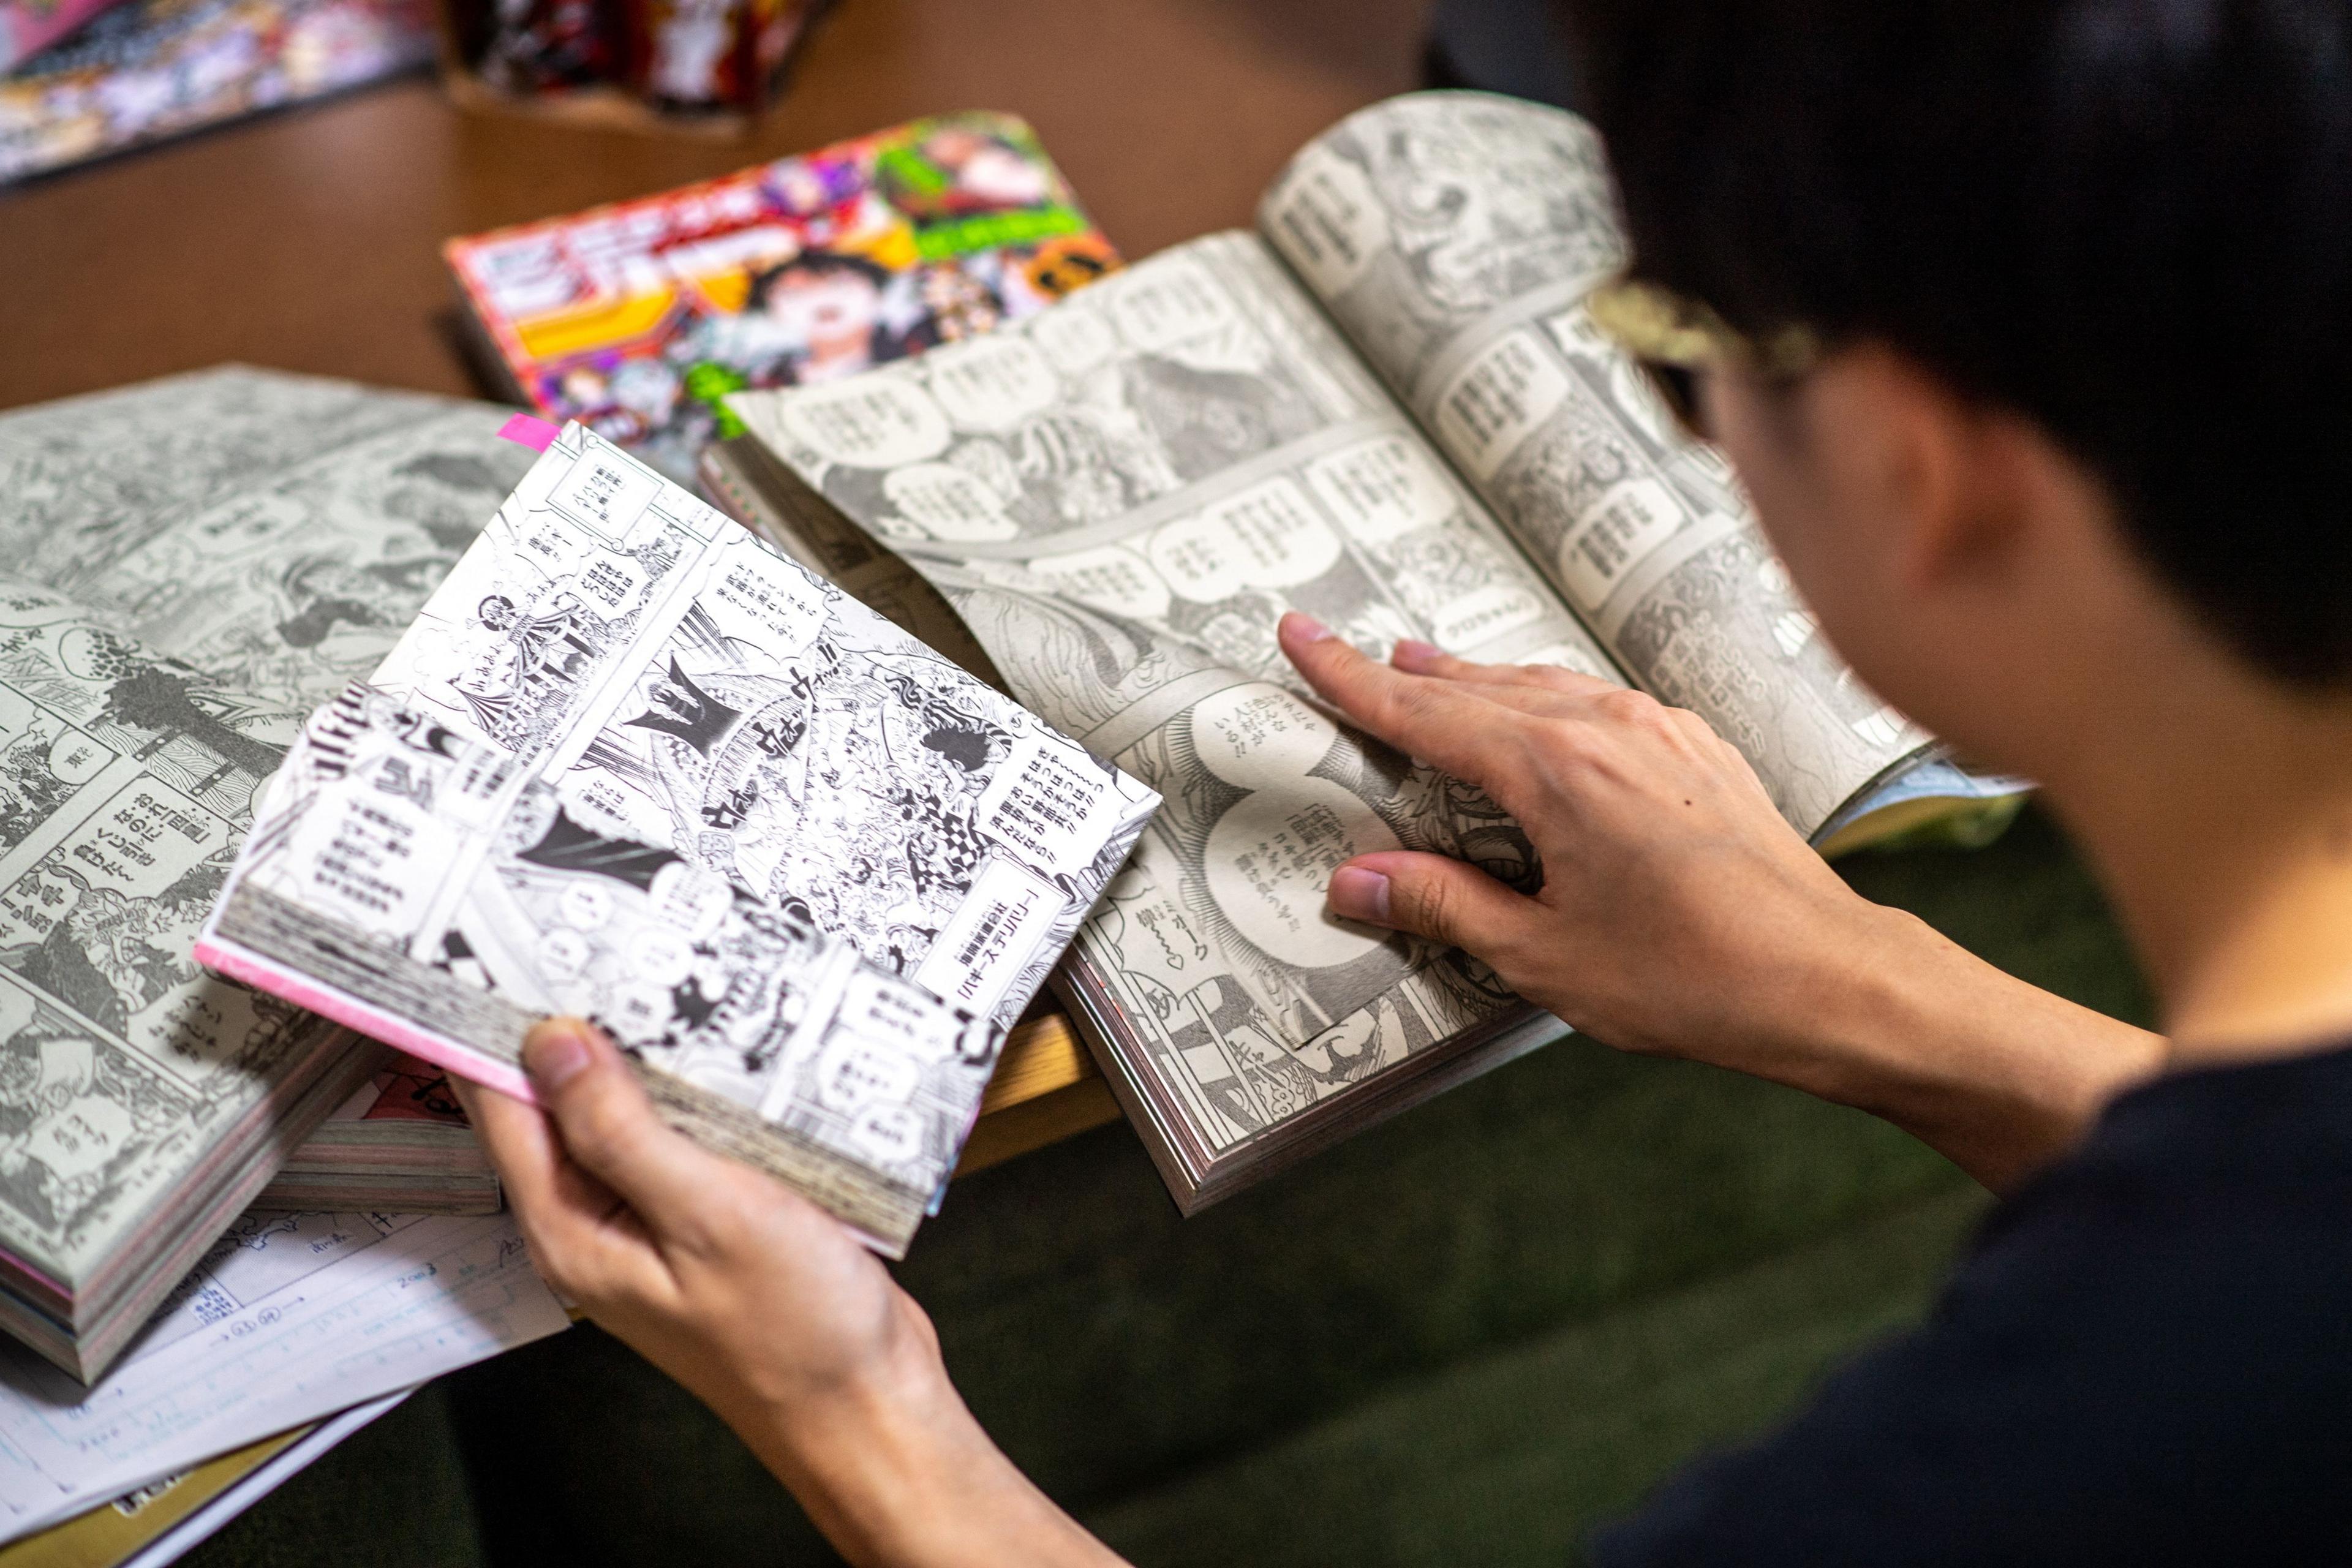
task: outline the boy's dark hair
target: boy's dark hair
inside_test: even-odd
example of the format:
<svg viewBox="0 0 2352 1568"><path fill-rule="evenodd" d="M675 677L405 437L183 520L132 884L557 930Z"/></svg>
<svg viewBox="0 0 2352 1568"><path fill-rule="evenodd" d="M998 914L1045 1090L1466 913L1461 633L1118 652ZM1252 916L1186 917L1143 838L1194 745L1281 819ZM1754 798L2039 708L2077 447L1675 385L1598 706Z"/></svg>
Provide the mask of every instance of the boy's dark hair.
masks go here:
<svg viewBox="0 0 2352 1568"><path fill-rule="evenodd" d="M1801 321L1831 340L1884 341L1974 397L2030 416L2105 481L2138 553L2230 646L2273 676L2315 686L2352 683L2352 5L2343 0L1571 0L1585 107L1604 133L1622 186L1639 273L1706 302L1744 331Z"/></svg>

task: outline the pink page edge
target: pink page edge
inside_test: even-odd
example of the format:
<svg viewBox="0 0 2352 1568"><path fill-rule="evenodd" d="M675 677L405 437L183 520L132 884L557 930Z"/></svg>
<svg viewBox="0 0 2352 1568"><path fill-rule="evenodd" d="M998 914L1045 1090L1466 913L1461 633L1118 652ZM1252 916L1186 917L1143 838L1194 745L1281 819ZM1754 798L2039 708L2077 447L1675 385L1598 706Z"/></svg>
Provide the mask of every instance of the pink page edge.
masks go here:
<svg viewBox="0 0 2352 1568"><path fill-rule="evenodd" d="M193 955L200 964L352 1028L455 1074L534 1106L540 1103L527 1076L518 1068L499 1062L438 1034L421 1030L336 990L315 984L238 948L205 936L196 942Z"/></svg>
<svg viewBox="0 0 2352 1568"><path fill-rule="evenodd" d="M498 432L499 437L545 453L560 435L559 426L526 414L517 414L509 417Z"/></svg>

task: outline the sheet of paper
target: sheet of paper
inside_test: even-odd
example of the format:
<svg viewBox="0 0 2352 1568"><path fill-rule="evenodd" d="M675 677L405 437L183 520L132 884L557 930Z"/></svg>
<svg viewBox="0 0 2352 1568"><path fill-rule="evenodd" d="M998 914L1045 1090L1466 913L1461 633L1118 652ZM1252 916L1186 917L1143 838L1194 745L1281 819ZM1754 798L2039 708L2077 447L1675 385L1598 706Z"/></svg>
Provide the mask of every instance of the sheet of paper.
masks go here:
<svg viewBox="0 0 2352 1568"><path fill-rule="evenodd" d="M567 1315L530 1267L511 1215L465 1218L257 1212L243 1215L186 1279L133 1350L99 1384L86 1389L20 1347L0 1344L0 1540L13 1539L228 1450L405 1387L563 1329Z"/></svg>

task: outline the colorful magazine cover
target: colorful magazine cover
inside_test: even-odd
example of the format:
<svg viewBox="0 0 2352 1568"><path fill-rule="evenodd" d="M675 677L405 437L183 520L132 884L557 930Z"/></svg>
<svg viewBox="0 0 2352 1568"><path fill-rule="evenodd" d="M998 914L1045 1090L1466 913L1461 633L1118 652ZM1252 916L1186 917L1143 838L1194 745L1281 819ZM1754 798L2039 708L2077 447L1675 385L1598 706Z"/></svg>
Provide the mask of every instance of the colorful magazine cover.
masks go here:
<svg viewBox="0 0 2352 1568"><path fill-rule="evenodd" d="M205 126L352 87L429 62L436 47L431 0L134 0L101 12L68 37L23 62L0 82L0 184Z"/></svg>
<svg viewBox="0 0 2352 1568"><path fill-rule="evenodd" d="M1028 125L1011 115L971 111L937 117L652 197L449 242L444 250L475 321L515 393L553 421L577 420L688 485L703 446L741 431L721 402L730 392L827 381L1022 317L1118 266L1117 254L1085 215Z"/></svg>

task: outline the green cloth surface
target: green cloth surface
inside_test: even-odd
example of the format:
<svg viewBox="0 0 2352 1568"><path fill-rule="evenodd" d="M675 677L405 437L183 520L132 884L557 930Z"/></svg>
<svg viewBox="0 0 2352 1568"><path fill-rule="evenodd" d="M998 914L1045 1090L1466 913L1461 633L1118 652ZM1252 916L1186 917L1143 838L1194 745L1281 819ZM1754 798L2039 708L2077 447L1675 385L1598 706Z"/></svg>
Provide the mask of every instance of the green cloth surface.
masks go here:
<svg viewBox="0 0 2352 1568"><path fill-rule="evenodd" d="M1189 1221L1180 1220L1129 1131L1111 1126L958 1183L898 1274L937 1321L950 1369L982 1422L1040 1485L1138 1563L1387 1563L1565 1562L1590 1524L1627 1509L1691 1454L1766 1431L1841 1357L1916 1318L1990 1199L1939 1156L1877 1121L1720 1070L1626 1058L1575 1037L1482 1078ZM193 1563L765 1563L834 1562L797 1508L712 1416L614 1341L585 1326L445 1380L356 1436L194 1552ZM2118 1016L2146 1020L2147 996L2097 894L2049 824L2032 813L1989 849L1860 856L1840 868L1866 896L1909 909L2007 969Z"/></svg>

